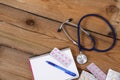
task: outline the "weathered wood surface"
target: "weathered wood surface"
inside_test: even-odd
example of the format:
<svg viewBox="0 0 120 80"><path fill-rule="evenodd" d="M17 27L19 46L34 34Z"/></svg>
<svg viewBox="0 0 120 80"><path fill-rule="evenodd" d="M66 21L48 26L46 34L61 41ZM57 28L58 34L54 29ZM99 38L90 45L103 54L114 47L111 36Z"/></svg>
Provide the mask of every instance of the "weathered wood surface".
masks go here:
<svg viewBox="0 0 120 80"><path fill-rule="evenodd" d="M96 13L101 15L105 17L109 20L112 21L115 27L115 29L118 33L118 37L120 34L120 27L118 23L120 23L120 16L116 14L119 12L120 12L120 1L118 0L100 0L102 1L96 0L82 0L84 1L76 0L33 0L15 0L0 0L0 3L6 4L20 9L34 13L40 15L62 22L69 18L73 18L75 23L77 23L80 17L81 17L86 14L91 13ZM96 20L95 18L91 18L91 19L86 20L83 27L85 27L89 29L90 30L102 33L107 35L110 31L108 27L102 22L102 24L100 20ZM116 20L113 15L117 15L118 19Z"/></svg>
<svg viewBox="0 0 120 80"><path fill-rule="evenodd" d="M28 54L27 54L23 52L17 51L19 50L12 49L8 47L0 47L0 80L31 80L31 78L32 78L30 69L28 65L29 63L28 58L32 55Z"/></svg>
<svg viewBox="0 0 120 80"><path fill-rule="evenodd" d="M29 13L9 7L4 5L0 5L0 46L1 44L0 51L0 80L30 80L32 79L31 72L30 72L28 60L30 56L37 55L47 52L51 50L55 47L57 47L61 49L66 47L70 47L72 50L74 58L78 55L79 52L77 47L70 42L66 37L63 32L59 33L57 32L58 26L59 28L60 23L46 19L43 18L30 13ZM85 51L84 53L88 56L89 60L87 64L83 65L80 65L76 63L79 70L82 69L86 69L86 66L92 62L93 62L97 65L106 73L109 68L111 68L115 70L120 71L120 56L119 52L120 48L120 42L118 39L116 46L111 51L104 53L100 53L93 51ZM111 44L112 40L111 38L106 37L99 35L93 33L93 34L96 38L100 47L101 48L105 48ZM76 33L76 29L72 27L68 27L67 26L68 30L74 39L77 39ZM83 43L86 43L85 45L89 46L90 44L87 42L90 42L86 37L82 36ZM9 0L8 1L8 3L13 3ZM105 4L107 4L112 1L112 0L107 3ZM99 29L103 29L104 31L104 27ZM56 17L56 18L60 19L57 17ZM96 1L98 0L94 0Z"/></svg>
<svg viewBox="0 0 120 80"><path fill-rule="evenodd" d="M73 17L71 18L75 19L75 23L79 18L80 17L84 15L84 14L93 13L97 13L101 14L105 12L106 12L106 8L110 6L108 5L116 5L118 1L114 0L104 0L106 1L102 0L101 1L97 0L94 0L90 1L86 0L82 1L78 0L33 0L35 1L31 0L1 0L0 2L8 5L14 6L14 7L22 9L28 11L38 14L54 19L57 20L65 21L64 20Z"/></svg>
<svg viewBox="0 0 120 80"><path fill-rule="evenodd" d="M0 33L2 35L0 39L1 40L0 42L5 41L11 43L9 46L9 43L8 45L4 45L2 46L7 46L11 48L1 47L0 50L1 54L0 55L0 74L1 74L0 76L1 80L11 80L13 79L22 80L20 79L25 80L31 80L31 74L29 66L28 59L30 56L35 55L34 51L31 51L31 53L29 53L29 50L25 50L26 51L28 52L24 52L24 50L18 47L17 46L25 47L25 49L29 46L25 46L23 45L28 43L16 42L14 41L17 41L16 38L20 40L18 41L21 41L21 39L17 37L15 38L16 37L11 37L10 35L10 33L3 33L5 34ZM88 56L89 60L87 64L83 65L76 64L79 69L80 71L80 68L85 69L86 69L86 66L92 62L93 62L99 66L102 70L107 73L107 71L110 67L111 68L115 70L120 71L120 55L119 53L120 47L119 45L115 45L117 46L112 50L108 52L104 53L100 53L92 51L93 52L86 52L84 53ZM74 57L75 58L76 57L78 52L77 48L73 45L71 47ZM101 39L102 41L101 40L102 45L100 46L109 45L110 43L105 44L107 43L105 42L107 42L109 38L101 37L105 39ZM4 23L0 27L14 27L16 26L12 26ZM41 52L36 54L40 54L42 53L41 48L37 47L38 48L39 48L38 52ZM57 42L53 42L55 43L50 43L51 45L53 44L57 44ZM13 45L18 45L14 48L14 47L10 45ZM47 51L47 49L46 50L45 48L43 52ZM117 44L120 44L119 40ZM64 44L64 47L66 47L66 44ZM30 48L33 45L29 45ZM21 43L21 45L19 45L17 44ZM52 50L52 48L54 47L50 46ZM1 30L0 32L2 32L1 28L0 30ZM16 34L15 32L14 36ZM11 40L12 38L14 40ZM36 47L33 48L36 49ZM98 38L99 40L99 35ZM21 35L23 35L22 33ZM10 40L10 36L11 38ZM27 36L26 38L28 38ZM35 42L34 44L36 44ZM62 44L61 46L63 46ZM31 41L30 42L31 44Z"/></svg>

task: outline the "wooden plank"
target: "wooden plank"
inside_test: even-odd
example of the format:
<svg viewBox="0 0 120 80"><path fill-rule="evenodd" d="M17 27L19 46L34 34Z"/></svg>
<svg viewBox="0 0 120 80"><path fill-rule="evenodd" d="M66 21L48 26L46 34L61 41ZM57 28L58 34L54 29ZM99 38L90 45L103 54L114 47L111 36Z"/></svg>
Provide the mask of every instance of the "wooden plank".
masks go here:
<svg viewBox="0 0 120 80"><path fill-rule="evenodd" d="M31 72L30 73L28 69L27 66L28 68L28 63L26 63L26 61L30 55L28 54L26 54L22 52L22 53L16 50L15 51L10 49L9 51L9 49L3 50L5 49L1 48L0 61L1 62L3 63L0 65L1 73L2 71L5 73L3 73L1 78L4 80L4 79L9 80L10 77L12 79L10 80L17 78L24 79L22 80L27 80L31 79L31 76L29 75ZM111 68L115 70L120 71L120 63L119 58L120 60L120 55L118 54L120 49L119 42L118 42L115 48L112 50L108 52L104 53L100 53L92 51L93 52L88 51L90 52L85 51L84 53L87 55L89 60L87 64L83 65L81 65L77 64L78 69L80 70L80 68L85 69L86 69L86 66L92 62L93 62L99 66L103 71L107 73L107 71L110 67ZM74 46L71 46L72 51L74 56L75 59L76 57L77 56L79 52L77 48L73 45ZM102 44L101 46L105 45L109 45L109 43L107 44L105 43L109 40L108 38L106 39L102 37L104 39L101 39ZM10 45L18 45L16 46L14 47L18 47L17 46L24 47L21 45L21 46L17 44L23 44L22 42L14 42L17 41L18 40L13 41L15 40L11 41L12 42L13 42L15 43ZM15 39L15 35L14 37L11 37L9 33L9 36L12 39ZM10 40L11 39L10 38L7 38L4 40L8 40L6 42ZM8 75L10 72L12 72L15 74ZM15 26L6 25L10 27L14 27ZM44 49L44 51L42 52L48 51ZM100 37L101 36L98 36L98 40ZM5 27L5 23L4 25L1 25ZM16 74L20 76L13 75ZM8 28L10 31L11 29ZM42 49L40 48L39 48L40 50ZM27 49L26 52L28 52ZM5 74L6 76L6 77L4 76ZM35 48L37 47L32 47ZM33 52L35 51L30 51ZM7 67L12 67L10 68ZM4 28L6 29L8 29L6 28ZM7 31L9 30L5 30ZM27 43L23 43L25 44ZM31 44L30 46L32 46ZM2 36L1 37L2 39ZM21 49L20 50L21 52Z"/></svg>
<svg viewBox="0 0 120 80"><path fill-rule="evenodd" d="M57 39L57 38L50 36L52 37L42 34L36 33L22 29L15 26L13 26L9 24L7 24L3 22L1 22L0 25L0 36L4 38L0 40L0 43L5 44L9 44L10 46L19 48L25 51L32 52L37 54L37 53L41 54L39 53L44 53L44 51L49 51L51 48L58 47L60 48L61 47L69 46L73 43L68 44L69 42L67 44L67 41L61 39ZM4 40L5 37L7 40ZM55 31L54 31L55 33L57 32Z"/></svg>
<svg viewBox="0 0 120 80"><path fill-rule="evenodd" d="M39 32L41 33L42 32L43 34L46 34L51 36L52 34L50 32L46 31L47 29L46 29L49 23L49 26L56 26L56 27L59 27L60 26L60 23L54 22L53 21L50 21L48 19L44 19L40 17L26 12L15 9L14 8L10 8L11 7L5 6L5 5L0 5L0 16L1 17L0 20L8 23L15 24L15 25L18 25L20 27L25 29L27 29L32 31ZM89 22L85 23L86 26L85 26L87 29L92 28L90 30L92 29L92 30L95 30L94 32L97 32L97 33L99 32L100 33L107 35L110 33L110 31L108 26L104 24L101 20L101 23L103 23L102 25L104 26L104 28L103 27L97 27L95 25L98 25L97 24L90 21ZM117 37L120 38L120 35L119 34L120 34L119 32L119 29L117 29ZM88 24L91 25L91 26L94 25L94 27L88 27ZM42 29L41 28L42 26L46 26L46 28L42 28ZM97 20L99 22L100 20ZM20 17L18 17L19 15ZM93 28L95 28L95 29L93 29ZM97 29L96 31L95 29ZM46 23L48 23L46 24ZM56 29L57 30L57 28ZM56 36L57 37L57 35ZM10 10L10 11L9 11ZM91 20L91 19L90 20ZM90 23L90 24L89 23ZM92 23L92 24L91 24ZM119 28L119 27L118 27ZM44 29L44 30L43 30Z"/></svg>
<svg viewBox="0 0 120 80"><path fill-rule="evenodd" d="M18 79L22 80L20 79L25 80L31 80L32 76L31 78L31 73L29 67L28 59L31 55L25 53L17 50L5 47L1 47L0 50L0 64L1 62L0 69L0 79L2 80L6 80L4 79L9 80ZM120 56L117 51L120 49L116 47L117 48L115 48L111 51L110 52L101 54L92 52L91 53L87 53L87 56L89 56L89 58L91 61L90 61L86 64L85 65L81 65L77 64L77 65L80 70L80 67L87 66L92 61L99 66L102 70L107 73L108 68L111 68L115 70L120 71L119 61L120 57L118 56ZM114 55L113 53L114 51ZM85 67L84 69L86 69ZM8 68L9 67L11 68Z"/></svg>
<svg viewBox="0 0 120 80"><path fill-rule="evenodd" d="M9 72L0 70L0 74L1 72L0 76L0 80L14 80L12 79L17 80L31 80L30 76L29 78L24 78L24 76L21 77L19 74L19 76L15 74L17 73L12 74ZM14 65L13 64L13 66L14 66Z"/></svg>
<svg viewBox="0 0 120 80"><path fill-rule="evenodd" d="M75 19L75 23L79 18L80 17L84 15L84 14L91 13L103 13L103 10L105 13L105 10L108 6L112 4L116 4L116 1L112 0L105 0L107 1L101 0L102 1L96 0L90 1L86 0L82 1L76 0L72 1L74 0L58 0L60 1L56 0L33 0L35 1L31 0L27 1L28 0L16 0L12 1L8 0L1 0L0 2L8 5L14 6L14 7L22 9L28 11L38 14L48 17L58 20L64 21L64 20L73 17L71 18Z"/></svg>
<svg viewBox="0 0 120 80"><path fill-rule="evenodd" d="M25 53L14 49L5 47L1 47L0 50L0 64L1 62L0 69L0 79L3 80L12 80L14 79L31 80L32 77L31 74L29 66L28 59L31 55ZM100 54L98 53L90 52L92 53L87 53L87 56L89 56L89 60L90 60L87 64L83 65L81 65L77 64L77 65L80 70L80 67L87 66L90 62L91 64L91 61L98 65L102 70L107 73L108 68L111 68L115 70L120 71L119 61L120 57L118 56L120 56L117 51L119 51L119 48L117 47L116 46L113 50L107 53ZM114 51L114 55L113 53ZM86 69L85 67L84 69ZM8 68L9 67L11 68Z"/></svg>
<svg viewBox="0 0 120 80"><path fill-rule="evenodd" d="M28 54L27 54L23 52L13 49L6 47L2 47L4 46L0 47L0 80L31 80L32 76L29 66L29 62L28 58L32 55Z"/></svg>
<svg viewBox="0 0 120 80"><path fill-rule="evenodd" d="M63 1L59 0L61 1L54 0L50 1L52 0L33 0L35 1L31 0L28 1L24 0L16 0L12 1L8 0L1 0L1 4L2 3L18 8L34 13L40 15L50 18L51 18L58 21L62 21L62 22L67 19L72 17L73 18L75 23L77 23L80 17L81 17L86 14L91 13L96 13L101 15L105 17L110 21L113 22L117 20L111 20L111 18L114 14L117 11L115 10L119 10L119 6L117 6L118 4L119 2L114 1L116 0L105 0L107 1L101 0L102 1L96 0L90 1L86 0L82 1L76 0L72 1L72 0L67 1L61 0ZM106 35L110 33L111 32L108 26L100 20L99 20L95 18L89 18L88 20L87 18L83 25L83 27L84 27L90 30L97 32L102 33ZM116 31L117 31L118 36L120 39L119 34L120 34L119 27L114 26ZM112 8L110 7L112 6L116 6L117 7Z"/></svg>
<svg viewBox="0 0 120 80"><path fill-rule="evenodd" d="M50 50L55 47L62 48L69 46L72 50L74 57L75 59L76 57L77 56L79 52L77 46L73 45L71 42L67 41L65 41L57 39L53 39L47 36L39 34L34 33L27 31L22 30L17 28L16 27L9 24L7 24L3 22L4 23L1 23L0 29L0 33L1 39L0 39L1 41L0 42L4 44L6 44L14 48L16 48L23 51L30 52L35 55L36 54L41 54ZM106 73L108 68L112 68L118 70L118 72L120 68L119 67L119 63L120 55L118 54L120 49L119 40L115 48L112 50L108 52L103 53L99 53L94 51L90 52L92 51L85 51L84 53L88 56L89 60L88 64L82 65L77 64L78 68L80 68L85 69L87 65L91 63L92 62L96 63L99 67L100 66ZM100 46L99 44L100 48L104 48L110 45L111 43L111 39L101 36L98 35L96 36L98 40L97 41L99 40ZM86 38L85 42L87 40ZM34 35L34 40L33 38ZM43 47L45 48L40 48ZM2 28L3 27L5 28ZM26 45L28 46L25 46ZM105 66L107 67L104 67Z"/></svg>

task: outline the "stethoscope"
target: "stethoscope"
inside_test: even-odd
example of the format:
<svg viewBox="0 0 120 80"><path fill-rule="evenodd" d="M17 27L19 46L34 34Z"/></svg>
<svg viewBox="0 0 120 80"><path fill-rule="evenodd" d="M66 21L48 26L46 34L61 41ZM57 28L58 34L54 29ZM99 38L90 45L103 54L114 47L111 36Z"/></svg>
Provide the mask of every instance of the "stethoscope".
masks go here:
<svg viewBox="0 0 120 80"><path fill-rule="evenodd" d="M87 56L81 52L84 50L91 51L93 50L99 52L106 52L110 50L115 46L116 40L117 40L115 31L113 27L108 20L101 16L97 14L88 14L86 15L81 18L80 19L77 25L73 23L71 23L72 19L71 18L62 23L58 30L58 32L61 32L62 29L63 31L68 38L70 40L74 43L73 44L77 45L79 49L80 53L76 58L77 62L80 64L85 64L88 60ZM97 49L96 46L96 42L94 37L84 29L81 27L81 22L86 18L91 16L92 16L102 19L105 23L106 21L106 23L109 27L111 30L113 34L113 41L112 45L108 48L104 50ZM82 31L90 38L93 43L93 47L89 48L87 48L83 47L80 43L80 31ZM65 24L68 24L76 27L77 29L77 34L78 42L77 42L71 38L71 37L66 31L64 27Z"/></svg>

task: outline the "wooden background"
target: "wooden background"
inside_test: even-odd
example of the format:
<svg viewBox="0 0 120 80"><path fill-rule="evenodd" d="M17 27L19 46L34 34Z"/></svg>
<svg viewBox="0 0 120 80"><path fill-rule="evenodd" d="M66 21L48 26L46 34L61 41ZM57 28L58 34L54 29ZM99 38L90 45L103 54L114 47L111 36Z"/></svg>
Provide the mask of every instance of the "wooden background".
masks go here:
<svg viewBox="0 0 120 80"><path fill-rule="evenodd" d="M108 69L111 68L115 70L120 71L120 51L119 53L120 47L120 1L118 0L86 0L81 1L79 0L26 0L0 0L0 80L31 80L32 78L32 74L29 67L29 57L45 53L51 50L55 47L57 47L60 49L67 48L65 47L70 47L72 51L74 58L75 59L79 52L77 46L73 45L67 38L64 34L63 32L59 33L57 31L58 28L62 22L69 18L73 18L75 20L72 22L77 23L79 19L79 18L86 14L91 13L96 13L101 15L108 19L113 25L116 31L118 40L117 39L117 43L113 49L108 52L103 53L99 53L94 51L84 51L84 52L88 57L89 60L87 64L81 65L80 65L76 63L80 73L82 69L86 70L86 66L93 62L97 65L106 73L107 73ZM102 21L98 19L89 17L91 18L88 18L83 22L82 27L86 28L87 29L93 34L97 41L98 48L103 49L109 47L112 42L112 38L108 37L113 35L112 34L107 25ZM77 34L76 29L77 28L71 27L67 25L67 29L68 31L76 41L77 38ZM91 45L91 43L87 37L83 34L82 37L82 45L83 43L87 47Z"/></svg>

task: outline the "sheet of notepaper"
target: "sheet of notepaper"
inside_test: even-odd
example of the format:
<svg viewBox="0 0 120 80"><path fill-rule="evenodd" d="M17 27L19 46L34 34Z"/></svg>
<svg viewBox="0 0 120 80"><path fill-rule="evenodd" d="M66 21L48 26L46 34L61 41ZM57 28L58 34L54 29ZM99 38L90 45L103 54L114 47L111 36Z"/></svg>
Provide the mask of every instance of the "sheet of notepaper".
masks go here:
<svg viewBox="0 0 120 80"><path fill-rule="evenodd" d="M71 80L79 77L79 75L75 62L70 48L67 48L60 50L62 54L63 53L67 56L72 60L71 63L67 68L62 64L56 60L52 57L51 57L50 53L47 53L39 56L33 57L28 60L30 60L30 64L32 71L32 75L33 73L34 80ZM73 72L77 75L74 77L67 74L63 71L56 68L46 63L46 61L50 61L53 62L58 65L66 69L71 71L72 72Z"/></svg>

